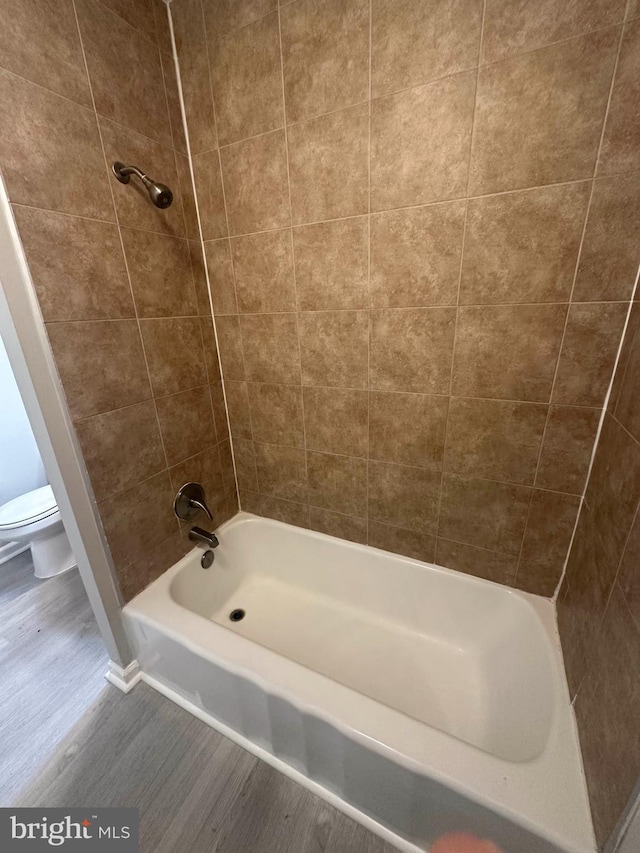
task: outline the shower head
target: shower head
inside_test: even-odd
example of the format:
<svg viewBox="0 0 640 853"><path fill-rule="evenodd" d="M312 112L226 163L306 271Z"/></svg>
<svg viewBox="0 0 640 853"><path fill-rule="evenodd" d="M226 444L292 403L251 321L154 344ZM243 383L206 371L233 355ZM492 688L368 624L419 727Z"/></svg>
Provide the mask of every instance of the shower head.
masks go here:
<svg viewBox="0 0 640 853"><path fill-rule="evenodd" d="M173 195L170 189L166 185L152 180L140 170L134 166L127 166L117 160L113 164L112 169L115 176L121 183L129 183L131 174L135 174L142 182L146 188L153 204L158 208L165 209L169 207L173 200Z"/></svg>

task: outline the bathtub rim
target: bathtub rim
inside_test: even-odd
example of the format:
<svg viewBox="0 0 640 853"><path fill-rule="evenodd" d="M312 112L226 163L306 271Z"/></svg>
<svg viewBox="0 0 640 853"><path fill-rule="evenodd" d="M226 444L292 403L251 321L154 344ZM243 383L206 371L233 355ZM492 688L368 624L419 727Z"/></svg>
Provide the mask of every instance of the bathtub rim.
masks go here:
<svg viewBox="0 0 640 853"><path fill-rule="evenodd" d="M471 585L491 585L503 594L523 599L540 620L553 662L554 709L550 735L541 754L524 762L510 762L436 728L413 719L357 691L224 627L178 603L169 592L174 577L202 553L196 546L124 607L125 624L131 618L166 635L190 652L256 684L261 689L336 728L339 732L409 771L429 777L566 850L585 853L596 849L573 709L570 702L553 602L541 597L431 563L376 549L406 564L445 575L453 573ZM241 511L218 528L221 536L227 528L248 522L275 525L306 537L335 540L342 546L368 551L370 547L332 537L325 534ZM552 822L549 826L544 803L550 808L557 806L556 796L548 795L555 781L555 792L571 790L571 804L559 810L560 824L569 811L574 813L573 832ZM193 620L202 633L197 640L185 631L185 620ZM537 816L530 814L531 799L541 795L542 812ZM514 778L508 797L500 780L506 780L511 770ZM412 755L406 744L419 742L423 755ZM325 707L332 704L352 711L344 716ZM157 688L156 679L143 672L141 678ZM369 733L390 726L400 738L389 737L389 731ZM214 718L204 720L214 727L227 726ZM163 685L165 694L175 700L174 691ZM212 716L200 709L201 719ZM204 635L215 641L210 644L202 640ZM357 723L364 715L366 728ZM251 654L251 666L246 660L248 650ZM285 674L277 672L284 663ZM321 702L308 697L321 696ZM283 760L269 753L278 763Z"/></svg>

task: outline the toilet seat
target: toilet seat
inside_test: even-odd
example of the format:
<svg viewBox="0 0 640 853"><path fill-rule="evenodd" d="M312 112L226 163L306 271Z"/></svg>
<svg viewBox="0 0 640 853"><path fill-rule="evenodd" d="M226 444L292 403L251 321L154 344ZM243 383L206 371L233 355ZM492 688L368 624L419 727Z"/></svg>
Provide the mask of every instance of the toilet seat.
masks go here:
<svg viewBox="0 0 640 853"><path fill-rule="evenodd" d="M50 485L46 485L16 498L0 507L0 531L4 531L21 528L34 524L58 513L57 503Z"/></svg>

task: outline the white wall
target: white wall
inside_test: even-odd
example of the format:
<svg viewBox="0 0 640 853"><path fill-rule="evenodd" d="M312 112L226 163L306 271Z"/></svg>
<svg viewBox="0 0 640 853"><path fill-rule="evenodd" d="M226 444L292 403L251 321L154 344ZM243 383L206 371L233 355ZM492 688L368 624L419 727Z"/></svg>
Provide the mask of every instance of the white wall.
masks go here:
<svg viewBox="0 0 640 853"><path fill-rule="evenodd" d="M12 370L4 345L0 338L0 506L11 499L48 483L43 465Z"/></svg>

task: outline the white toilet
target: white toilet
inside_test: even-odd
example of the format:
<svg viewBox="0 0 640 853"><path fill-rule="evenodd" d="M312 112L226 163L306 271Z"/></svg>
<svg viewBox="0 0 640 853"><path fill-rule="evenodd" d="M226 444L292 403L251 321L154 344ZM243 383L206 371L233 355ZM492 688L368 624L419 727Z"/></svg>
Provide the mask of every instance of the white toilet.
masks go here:
<svg viewBox="0 0 640 853"><path fill-rule="evenodd" d="M45 485L12 500L0 506L0 543L16 543L16 553L30 547L36 578L48 578L66 571L77 565L68 540L51 486Z"/></svg>

